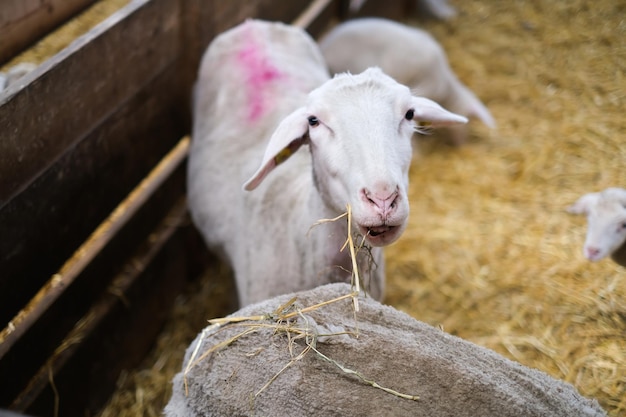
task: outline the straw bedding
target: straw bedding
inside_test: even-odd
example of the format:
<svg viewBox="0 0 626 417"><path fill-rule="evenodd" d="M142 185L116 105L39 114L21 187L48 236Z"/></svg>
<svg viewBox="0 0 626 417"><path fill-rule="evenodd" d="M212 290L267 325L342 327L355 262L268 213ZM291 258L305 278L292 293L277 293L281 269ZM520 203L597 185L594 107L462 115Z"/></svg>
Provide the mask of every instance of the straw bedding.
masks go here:
<svg viewBox="0 0 626 417"><path fill-rule="evenodd" d="M411 214L409 227L398 243L387 249L387 303L418 319L574 384L583 395L596 398L612 417L626 414L626 270L607 259L593 264L582 258L582 246L586 226L584 218L569 215L563 210L581 194L613 186L626 187L623 171L626 159L626 120L623 114L626 103L626 4L609 0L529 0L513 2L478 0L456 3L460 15L453 22L412 21L430 31L443 44L455 73L488 105L499 125L493 132L473 121L469 143L459 148L446 146L434 135L420 140L410 179ZM219 264L202 282L196 282L179 300L156 346L140 368L121 377L118 390L101 416L158 416L169 398L171 377L180 370L183 352L209 318L225 314L228 307L218 303L231 288L218 284L229 276Z"/></svg>
<svg viewBox="0 0 626 417"><path fill-rule="evenodd" d="M626 270L607 259L592 265L581 255L586 225L584 219L563 212L579 195L611 186L624 186L626 120L623 115L625 101L626 39L625 8L615 2L555 1L493 2L460 3L461 15L453 22L445 24L430 22L424 25L441 41L457 74L480 96L492 111L500 127L493 133L474 125L471 143L459 149L441 147L432 137L422 143L422 157L411 167L411 221L403 240L388 249L388 287L387 302L428 323L442 325L446 331L488 347L518 361L575 384L584 395L596 397L613 416L626 413Z"/></svg>

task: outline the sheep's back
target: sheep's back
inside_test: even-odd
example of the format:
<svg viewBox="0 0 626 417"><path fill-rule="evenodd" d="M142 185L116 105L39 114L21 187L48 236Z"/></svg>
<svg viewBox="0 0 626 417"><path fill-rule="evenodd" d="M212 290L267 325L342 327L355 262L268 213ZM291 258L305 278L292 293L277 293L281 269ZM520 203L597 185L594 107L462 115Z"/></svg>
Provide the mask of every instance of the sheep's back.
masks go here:
<svg viewBox="0 0 626 417"><path fill-rule="evenodd" d="M217 36L203 56L194 93L194 139L197 143L206 142L219 142L224 145L238 145L242 150L250 149L250 145L263 149L271 133L282 118L303 104L307 94L329 78L323 58L314 41L301 29L280 23L251 20ZM227 135L211 134L217 130ZM235 134L248 134L234 139Z"/></svg>
<svg viewBox="0 0 626 417"><path fill-rule="evenodd" d="M362 18L348 21L339 25L320 41L320 47L331 71L335 73L346 72L358 73L376 65L398 82L414 89L416 94L430 98L443 104L451 93L447 82L452 77L443 49L430 34L424 31L382 18Z"/></svg>
<svg viewBox="0 0 626 417"><path fill-rule="evenodd" d="M257 204L260 192L248 193L242 191L242 185L256 170L261 161L269 138L282 119L303 104L309 91L317 87L329 78L323 59L314 41L303 30L280 23L251 20L217 36L203 55L194 91L192 140L188 169L188 193L190 210L195 223L201 230L210 248L224 251L218 247L226 241L236 246L232 235L238 229L246 229L244 222L250 218L249 214L241 214ZM288 163L300 165L301 169L293 170L292 176L310 176L310 161L305 152L301 152Z"/></svg>

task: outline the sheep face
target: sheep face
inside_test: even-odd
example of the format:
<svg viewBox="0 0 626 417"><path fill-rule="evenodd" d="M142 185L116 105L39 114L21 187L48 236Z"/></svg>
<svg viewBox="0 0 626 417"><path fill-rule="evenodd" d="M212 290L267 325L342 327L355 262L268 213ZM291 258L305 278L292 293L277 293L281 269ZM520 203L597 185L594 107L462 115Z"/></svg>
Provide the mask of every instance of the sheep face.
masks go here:
<svg viewBox="0 0 626 417"><path fill-rule="evenodd" d="M244 188L253 190L270 171L304 144L310 145L315 185L325 205L335 213L344 212L347 204L352 206L354 226L372 246L384 246L397 240L406 226L409 210L407 194L409 168L412 156L411 139L418 120L435 126L467 122L466 118L448 112L430 100L412 96L408 88L399 84L375 67L358 75L340 74L310 93L306 106L295 111L282 122L270 140L262 166Z"/></svg>
<svg viewBox="0 0 626 417"><path fill-rule="evenodd" d="M578 199L568 210L570 213L586 215L588 224L587 234L583 250L584 256L591 261L598 261L612 254L626 242L626 191L618 188L610 188L598 193L589 193Z"/></svg>
<svg viewBox="0 0 626 417"><path fill-rule="evenodd" d="M338 212L344 211L347 202L352 207L355 226L372 246L388 245L398 238L406 227L409 210L407 194L409 168L412 154L411 139L414 128L411 111L412 97L408 89L376 72L377 77L344 75L337 77L311 94L307 110L309 125L308 138L313 158L313 173L316 186L325 204Z"/></svg>

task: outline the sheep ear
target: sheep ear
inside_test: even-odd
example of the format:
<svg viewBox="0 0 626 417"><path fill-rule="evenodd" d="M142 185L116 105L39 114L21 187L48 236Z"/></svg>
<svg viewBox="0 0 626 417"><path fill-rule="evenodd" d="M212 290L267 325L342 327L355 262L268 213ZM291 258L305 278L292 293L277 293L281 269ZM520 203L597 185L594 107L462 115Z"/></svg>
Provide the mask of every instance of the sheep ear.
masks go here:
<svg viewBox="0 0 626 417"><path fill-rule="evenodd" d="M418 126L425 127L435 127L454 125L468 122L468 118L448 111L432 100L422 97L413 97L411 103L414 115L413 119L417 122Z"/></svg>
<svg viewBox="0 0 626 417"><path fill-rule="evenodd" d="M254 190L274 168L285 161L299 149L304 144L308 142L308 122L305 108L299 108L284 119L283 120L272 135L270 139L264 155L262 164L255 174L244 184L244 190L249 191Z"/></svg>
<svg viewBox="0 0 626 417"><path fill-rule="evenodd" d="M572 214L582 214L587 215L589 212L591 207L596 204L600 196L600 193L588 193L579 198L575 203L567 207L566 211Z"/></svg>
<svg viewBox="0 0 626 417"><path fill-rule="evenodd" d="M479 120L488 127L492 129L496 127L496 122L489 110L469 89L464 89L461 95L463 105L460 107L468 118L475 118ZM454 109L457 111L460 109L456 108Z"/></svg>

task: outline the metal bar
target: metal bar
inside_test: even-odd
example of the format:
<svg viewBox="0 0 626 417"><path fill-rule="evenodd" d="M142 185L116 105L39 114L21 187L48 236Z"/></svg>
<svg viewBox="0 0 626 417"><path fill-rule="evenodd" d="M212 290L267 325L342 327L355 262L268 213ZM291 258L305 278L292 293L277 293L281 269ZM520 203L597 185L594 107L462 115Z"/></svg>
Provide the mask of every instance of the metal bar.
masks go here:
<svg viewBox="0 0 626 417"><path fill-rule="evenodd" d="M151 261L186 220L186 201L184 196L160 223L155 232L149 238L149 245L141 253L137 254L126 263L127 267L114 278L110 286L111 290L103 295L90 309L66 336L53 353L30 380L28 384L14 400L10 407L14 410L25 411L40 394L49 383L52 376L56 374L73 355L83 342L97 327L118 302L123 302L126 293L133 283L139 278Z"/></svg>
<svg viewBox="0 0 626 417"><path fill-rule="evenodd" d="M298 27L305 29L317 18L322 11L324 11L333 0L314 0L293 22L292 25Z"/></svg>
<svg viewBox="0 0 626 417"><path fill-rule="evenodd" d="M190 142L189 136L181 140L116 208L65 263L58 273L54 274L50 279L31 300L26 307L19 312L0 333L0 359L6 354L12 346L65 290L84 269L96 256L100 251L132 217L158 188L181 163L186 158Z"/></svg>

